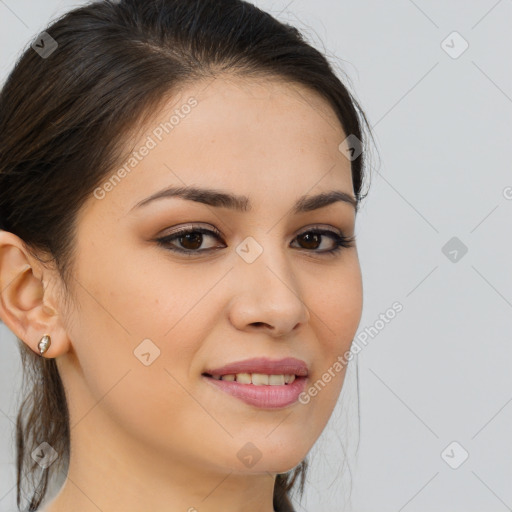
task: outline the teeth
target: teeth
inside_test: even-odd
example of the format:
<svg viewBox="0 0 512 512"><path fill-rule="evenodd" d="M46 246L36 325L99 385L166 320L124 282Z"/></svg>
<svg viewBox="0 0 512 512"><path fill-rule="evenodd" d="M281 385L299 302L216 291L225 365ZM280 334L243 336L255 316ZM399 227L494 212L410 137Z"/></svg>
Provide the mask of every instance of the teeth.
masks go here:
<svg viewBox="0 0 512 512"><path fill-rule="evenodd" d="M256 374L252 374L252 384L255 385L269 385L269 375L265 374L261 374L255 373ZM251 375L249 375L250 380L251 379ZM237 379L238 381L238 376Z"/></svg>
<svg viewBox="0 0 512 512"><path fill-rule="evenodd" d="M271 375L269 376L268 377L268 384L273 385L284 385L285 383L285 375Z"/></svg>
<svg viewBox="0 0 512 512"><path fill-rule="evenodd" d="M295 378L295 374L279 375L271 375L255 373L251 374L247 373L240 373L236 374L231 374L220 376L213 376L216 380L233 381L244 384L263 385L282 385L294 383Z"/></svg>
<svg viewBox="0 0 512 512"><path fill-rule="evenodd" d="M236 381L240 383L247 384L251 384L251 374L247 373L238 373L240 374L236 374ZM224 381L224 376L222 378Z"/></svg>

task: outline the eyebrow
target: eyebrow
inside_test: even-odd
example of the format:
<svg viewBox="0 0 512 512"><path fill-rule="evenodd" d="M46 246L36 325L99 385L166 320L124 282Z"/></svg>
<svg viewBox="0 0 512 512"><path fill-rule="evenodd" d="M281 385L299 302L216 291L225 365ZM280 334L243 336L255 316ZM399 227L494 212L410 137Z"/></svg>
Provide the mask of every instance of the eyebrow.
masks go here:
<svg viewBox="0 0 512 512"><path fill-rule="evenodd" d="M157 192L139 202L133 206L131 210L142 207L156 200L175 197L208 205L213 207L230 209L241 212L247 212L251 210L251 206L250 199L246 196L237 195L219 190L201 188L194 186L177 187L173 186ZM339 190L335 190L312 196L303 195L295 203L293 207L293 214L308 212L322 208L337 202L343 202L351 205L357 210L357 201L354 197L347 193Z"/></svg>

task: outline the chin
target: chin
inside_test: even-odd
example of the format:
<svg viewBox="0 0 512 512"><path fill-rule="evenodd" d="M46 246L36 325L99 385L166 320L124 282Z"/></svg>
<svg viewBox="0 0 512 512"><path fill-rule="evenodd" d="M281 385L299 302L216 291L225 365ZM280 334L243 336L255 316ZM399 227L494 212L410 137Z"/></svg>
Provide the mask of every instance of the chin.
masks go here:
<svg viewBox="0 0 512 512"><path fill-rule="evenodd" d="M286 473L292 470L301 463L307 454L292 453L288 455L273 452L272 457L261 454L261 458L253 466L247 465L246 468L244 463L238 465L236 470L245 473L270 473L275 474Z"/></svg>

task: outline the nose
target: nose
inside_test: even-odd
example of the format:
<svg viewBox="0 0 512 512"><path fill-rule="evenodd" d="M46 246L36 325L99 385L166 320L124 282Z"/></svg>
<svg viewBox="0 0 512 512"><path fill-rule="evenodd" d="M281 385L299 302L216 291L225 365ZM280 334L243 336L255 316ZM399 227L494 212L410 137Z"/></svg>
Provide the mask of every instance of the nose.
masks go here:
<svg viewBox="0 0 512 512"><path fill-rule="evenodd" d="M254 262L248 263L241 259L236 263L236 267L232 273L231 278L235 284L232 286L233 294L229 307L229 317L231 322L238 330L252 332L263 331L267 334L274 337L282 337L306 324L309 320L310 314L303 298L299 283L284 255L276 255L276 252L264 251Z"/></svg>

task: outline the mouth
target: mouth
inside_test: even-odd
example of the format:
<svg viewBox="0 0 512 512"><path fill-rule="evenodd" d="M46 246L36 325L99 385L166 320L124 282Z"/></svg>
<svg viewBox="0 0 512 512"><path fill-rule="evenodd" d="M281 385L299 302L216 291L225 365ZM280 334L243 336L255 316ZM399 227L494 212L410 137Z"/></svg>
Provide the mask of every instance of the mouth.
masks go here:
<svg viewBox="0 0 512 512"><path fill-rule="evenodd" d="M251 384L257 386L263 385L270 386L279 386L292 384L296 378L304 378L306 377L301 377L294 374L275 374L251 373L243 373L219 375L211 375L207 373L203 373L202 375L216 380L220 380L230 382L237 382L241 384Z"/></svg>
<svg viewBox="0 0 512 512"><path fill-rule="evenodd" d="M295 378L308 376L308 367L304 361L291 357L278 360L273 360L261 357L259 358L254 358L227 364L219 368L213 369L206 369L203 374L218 380L237 381L244 384L265 385L282 385L293 382Z"/></svg>
<svg viewBox="0 0 512 512"><path fill-rule="evenodd" d="M290 358L276 361L260 358L230 364L215 370L209 370L202 373L202 377L209 385L250 405L265 409L273 409L286 407L296 403L300 394L304 391L308 377L308 369L304 362Z"/></svg>
<svg viewBox="0 0 512 512"><path fill-rule="evenodd" d="M264 409L273 410L296 405L300 395L304 392L308 380L307 376L290 373L278 374L241 372L237 373L215 374L204 372L202 377L207 384L219 391L258 409Z"/></svg>

